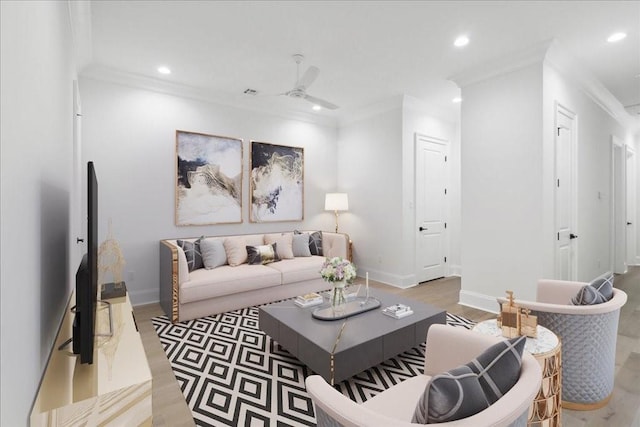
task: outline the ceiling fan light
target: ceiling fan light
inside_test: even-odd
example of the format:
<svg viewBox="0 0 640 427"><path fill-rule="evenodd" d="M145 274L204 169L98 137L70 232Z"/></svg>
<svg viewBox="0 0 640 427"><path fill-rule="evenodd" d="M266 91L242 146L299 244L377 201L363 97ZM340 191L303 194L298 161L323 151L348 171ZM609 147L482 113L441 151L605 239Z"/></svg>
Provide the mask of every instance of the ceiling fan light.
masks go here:
<svg viewBox="0 0 640 427"><path fill-rule="evenodd" d="M171 70L166 66L161 66L157 68L158 73L162 74L167 75L171 74Z"/></svg>
<svg viewBox="0 0 640 427"><path fill-rule="evenodd" d="M322 109L323 108L319 105L313 105L312 109L315 111L321 111Z"/></svg>
<svg viewBox="0 0 640 427"><path fill-rule="evenodd" d="M623 32L618 32L611 34L607 39L607 41L610 43L614 43L623 40L625 37L626 39L627 34Z"/></svg>

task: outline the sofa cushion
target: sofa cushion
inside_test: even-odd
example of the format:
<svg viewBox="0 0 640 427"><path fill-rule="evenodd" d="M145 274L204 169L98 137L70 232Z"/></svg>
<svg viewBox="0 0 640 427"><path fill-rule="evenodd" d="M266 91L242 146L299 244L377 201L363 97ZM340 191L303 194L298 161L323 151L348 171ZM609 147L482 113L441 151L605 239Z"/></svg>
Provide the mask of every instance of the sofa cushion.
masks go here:
<svg viewBox="0 0 640 427"><path fill-rule="evenodd" d="M207 269L212 269L227 264L227 257L222 238L206 238L200 241L200 246L204 267Z"/></svg>
<svg viewBox="0 0 640 427"><path fill-rule="evenodd" d="M292 243L293 233L275 233L273 234L264 234L264 243L268 245L273 243L277 243L277 254L280 259L289 259L294 258L292 247Z"/></svg>
<svg viewBox="0 0 640 427"><path fill-rule="evenodd" d="M412 422L422 424L447 422L469 417L489 407L489 403L480 383L478 375L467 365L462 365L444 373L433 376L427 385L415 409Z"/></svg>
<svg viewBox="0 0 640 427"><path fill-rule="evenodd" d="M309 244L309 233L302 233L300 234L294 234L292 237L292 249L294 257L310 257L311 255Z"/></svg>
<svg viewBox="0 0 640 427"><path fill-rule="evenodd" d="M248 264L253 265L262 265L271 263L280 260L277 251L277 246L276 242L271 244L262 245L254 246L246 246L248 257Z"/></svg>
<svg viewBox="0 0 640 427"><path fill-rule="evenodd" d="M238 266L234 267L228 265L222 266L212 270L200 269L191 273L190 280L184 283L180 287L180 302L181 304L253 290L277 286L281 285L281 274L277 271L266 266L242 264Z"/></svg>
<svg viewBox="0 0 640 427"><path fill-rule="evenodd" d="M479 381L486 396L489 403L492 404L508 392L519 379L522 360L522 355L526 340L526 336L520 336L511 339L502 341L493 345L467 364L478 376Z"/></svg>
<svg viewBox="0 0 640 427"><path fill-rule="evenodd" d="M231 266L236 266L247 262L248 255L246 250L246 246L256 246L264 244L264 235L260 234L261 235L246 235L226 237L223 242L227 257L228 264Z"/></svg>
<svg viewBox="0 0 640 427"><path fill-rule="evenodd" d="M319 271L325 259L323 257L315 256L309 257L301 257L282 261L268 265L268 268L276 270L282 275L282 284L284 285L321 278Z"/></svg>
<svg viewBox="0 0 640 427"><path fill-rule="evenodd" d="M181 247L177 246L176 250L178 252L177 256L178 260L178 273L179 271L178 283L183 283L189 280L189 274L188 265L184 251Z"/></svg>
<svg viewBox="0 0 640 427"><path fill-rule="evenodd" d="M185 254L189 271L190 272L203 267L203 263L201 253L200 244L202 237L194 241L184 240L178 239L176 242L178 246L182 248Z"/></svg>

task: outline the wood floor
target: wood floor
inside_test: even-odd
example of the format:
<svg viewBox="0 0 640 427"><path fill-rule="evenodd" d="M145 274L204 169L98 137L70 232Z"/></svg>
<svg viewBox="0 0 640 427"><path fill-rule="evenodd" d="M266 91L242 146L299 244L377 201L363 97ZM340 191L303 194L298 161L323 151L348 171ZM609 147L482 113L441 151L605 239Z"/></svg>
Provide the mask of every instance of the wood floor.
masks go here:
<svg viewBox="0 0 640 427"><path fill-rule="evenodd" d="M627 274L615 276L615 286L627 292L629 299L621 311L617 343L615 387L613 397L606 407L593 411L576 411L562 410L562 424L566 427L603 426L614 427L640 427L640 267L631 267ZM194 422L150 320L151 318L164 314L158 303L142 306L136 306L134 310L153 377L153 426L193 426ZM463 306L457 304L460 287L460 280L457 276L424 283L404 290L373 282L370 286L380 288L441 307L447 311L477 321L495 318L495 314Z"/></svg>

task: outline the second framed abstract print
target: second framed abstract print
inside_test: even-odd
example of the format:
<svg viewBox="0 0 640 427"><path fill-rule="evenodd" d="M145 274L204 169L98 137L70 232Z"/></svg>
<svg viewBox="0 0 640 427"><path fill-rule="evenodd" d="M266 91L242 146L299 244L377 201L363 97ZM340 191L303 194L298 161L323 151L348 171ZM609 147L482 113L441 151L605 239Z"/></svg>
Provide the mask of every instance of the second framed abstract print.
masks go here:
<svg viewBox="0 0 640 427"><path fill-rule="evenodd" d="M250 222L302 221L304 216L304 153L303 148L278 145L263 142L251 141L250 192Z"/></svg>

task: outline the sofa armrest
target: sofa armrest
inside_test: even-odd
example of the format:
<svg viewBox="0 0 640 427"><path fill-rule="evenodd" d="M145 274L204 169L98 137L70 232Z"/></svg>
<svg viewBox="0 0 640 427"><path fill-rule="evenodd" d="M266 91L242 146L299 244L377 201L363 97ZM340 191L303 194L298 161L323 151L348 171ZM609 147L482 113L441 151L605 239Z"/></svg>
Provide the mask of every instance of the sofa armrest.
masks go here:
<svg viewBox="0 0 640 427"><path fill-rule="evenodd" d="M326 232L322 231L322 243L324 256L328 258L337 257L348 259L351 257L350 248L351 241L348 235L341 233Z"/></svg>
<svg viewBox="0 0 640 427"><path fill-rule="evenodd" d="M167 240L161 240L159 243L160 293L160 303L165 313L171 321L175 323L179 320L179 295L180 273L180 260L179 254L181 251L186 264L186 258L183 251L178 246Z"/></svg>

